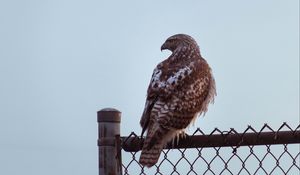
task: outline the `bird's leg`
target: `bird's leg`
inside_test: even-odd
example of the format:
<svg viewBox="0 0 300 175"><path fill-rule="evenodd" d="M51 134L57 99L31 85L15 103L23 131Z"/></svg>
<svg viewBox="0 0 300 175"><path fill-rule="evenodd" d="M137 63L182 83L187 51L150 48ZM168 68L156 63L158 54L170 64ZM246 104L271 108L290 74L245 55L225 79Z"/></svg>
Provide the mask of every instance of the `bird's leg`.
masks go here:
<svg viewBox="0 0 300 175"><path fill-rule="evenodd" d="M180 139L185 139L188 135L188 133L187 135L183 129L181 132L180 130L180 133L176 136L178 136L177 140L177 144L178 144Z"/></svg>

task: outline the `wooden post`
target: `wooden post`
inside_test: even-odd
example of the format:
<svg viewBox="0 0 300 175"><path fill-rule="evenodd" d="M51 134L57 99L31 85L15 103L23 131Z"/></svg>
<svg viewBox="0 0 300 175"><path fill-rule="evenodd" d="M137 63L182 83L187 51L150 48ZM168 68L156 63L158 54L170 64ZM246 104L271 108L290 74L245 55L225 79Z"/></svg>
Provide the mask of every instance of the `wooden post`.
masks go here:
<svg viewBox="0 0 300 175"><path fill-rule="evenodd" d="M110 108L106 108L97 112L98 130L98 137L99 159L99 175L122 175L121 155L120 144L120 130L121 112L115 109Z"/></svg>

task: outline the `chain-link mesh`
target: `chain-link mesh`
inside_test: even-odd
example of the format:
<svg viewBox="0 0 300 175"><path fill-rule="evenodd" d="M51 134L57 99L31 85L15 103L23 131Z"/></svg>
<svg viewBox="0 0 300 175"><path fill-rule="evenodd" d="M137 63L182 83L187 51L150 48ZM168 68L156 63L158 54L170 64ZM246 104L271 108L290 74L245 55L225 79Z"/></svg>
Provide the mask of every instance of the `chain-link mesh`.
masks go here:
<svg viewBox="0 0 300 175"><path fill-rule="evenodd" d="M254 174L261 175L266 175L270 174L279 175L283 174L296 175L300 175L300 124L294 130L284 122L276 131L266 124L258 131L250 126L243 132L239 133L233 129L223 132L217 129L206 135L199 127L191 136L188 136L174 145L170 144L163 151L156 165L150 168L143 167L138 162L140 155L140 150L143 140L134 133L132 133L127 137L122 137L122 167L124 175L149 175L153 174L158 175L182 175L186 174L191 175L237 175L250 175Z"/></svg>

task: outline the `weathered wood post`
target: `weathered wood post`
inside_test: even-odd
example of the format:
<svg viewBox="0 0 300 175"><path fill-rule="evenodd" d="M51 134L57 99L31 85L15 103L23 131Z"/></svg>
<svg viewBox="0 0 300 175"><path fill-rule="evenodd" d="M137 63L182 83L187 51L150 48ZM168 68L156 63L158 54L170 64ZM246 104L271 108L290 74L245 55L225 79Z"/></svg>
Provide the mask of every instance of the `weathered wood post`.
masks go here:
<svg viewBox="0 0 300 175"><path fill-rule="evenodd" d="M110 108L106 108L97 112L98 130L98 137L99 159L99 175L121 175L122 173L121 157L120 142L120 130L121 112L115 109Z"/></svg>

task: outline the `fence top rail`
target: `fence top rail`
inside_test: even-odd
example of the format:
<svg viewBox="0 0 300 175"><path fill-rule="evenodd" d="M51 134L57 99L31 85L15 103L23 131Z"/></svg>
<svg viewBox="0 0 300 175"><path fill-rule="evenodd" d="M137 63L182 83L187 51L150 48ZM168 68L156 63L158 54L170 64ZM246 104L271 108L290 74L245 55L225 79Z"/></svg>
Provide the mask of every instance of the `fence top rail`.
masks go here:
<svg viewBox="0 0 300 175"><path fill-rule="evenodd" d="M232 128L228 131L221 131L217 128L213 130L210 134L206 134L198 128L192 135L188 135L179 139L179 140L176 139L166 145L165 149L179 149L192 148L215 147L236 147L235 149L240 146L264 145L283 144L293 144L300 143L300 124L293 130L288 124L284 123L277 130L273 130L270 126L266 124L258 131L257 131L249 125L243 133L239 133L234 129ZM122 147L124 151L131 152L136 152L141 150L144 140L134 133L132 133L127 137L121 137L122 141Z"/></svg>

